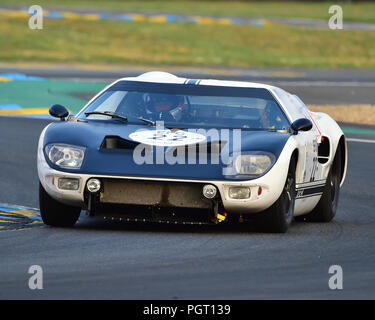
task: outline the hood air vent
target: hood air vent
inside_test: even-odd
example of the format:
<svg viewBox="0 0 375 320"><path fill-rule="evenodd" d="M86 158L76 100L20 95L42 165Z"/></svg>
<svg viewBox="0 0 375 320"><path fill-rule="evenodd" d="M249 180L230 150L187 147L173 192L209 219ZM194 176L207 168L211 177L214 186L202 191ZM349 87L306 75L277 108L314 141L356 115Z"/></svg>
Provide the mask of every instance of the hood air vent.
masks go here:
<svg viewBox="0 0 375 320"><path fill-rule="evenodd" d="M125 139L118 136L106 136L103 141L101 145L101 150L110 149L131 150L135 148L135 147L140 144L137 142Z"/></svg>

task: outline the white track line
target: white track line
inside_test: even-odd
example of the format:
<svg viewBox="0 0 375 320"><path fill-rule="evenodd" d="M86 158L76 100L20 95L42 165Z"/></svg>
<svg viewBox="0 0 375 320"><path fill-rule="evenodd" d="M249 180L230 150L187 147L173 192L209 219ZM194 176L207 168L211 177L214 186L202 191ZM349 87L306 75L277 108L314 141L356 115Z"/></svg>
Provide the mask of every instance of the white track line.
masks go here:
<svg viewBox="0 0 375 320"><path fill-rule="evenodd" d="M39 211L39 208L28 207L24 206L11 204L7 203L0 203L0 207L3 207L14 208L18 210L28 210Z"/></svg>
<svg viewBox="0 0 375 320"><path fill-rule="evenodd" d="M345 139L348 141L355 142L370 143L375 144L375 140L362 139L350 138Z"/></svg>
<svg viewBox="0 0 375 320"><path fill-rule="evenodd" d="M273 81L268 81L270 83L280 86L284 85L287 86L309 86L328 87L326 86L333 87L375 87L375 82L366 82L338 81L305 81L301 79L301 81L297 81L293 80L289 81L287 80ZM263 82L268 82L266 80Z"/></svg>

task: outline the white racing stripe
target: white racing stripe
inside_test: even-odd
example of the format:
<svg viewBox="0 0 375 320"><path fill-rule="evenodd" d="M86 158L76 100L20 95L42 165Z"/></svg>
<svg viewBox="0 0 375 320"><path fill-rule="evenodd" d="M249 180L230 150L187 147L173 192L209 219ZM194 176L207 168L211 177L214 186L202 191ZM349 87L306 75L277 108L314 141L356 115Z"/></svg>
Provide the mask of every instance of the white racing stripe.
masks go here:
<svg viewBox="0 0 375 320"><path fill-rule="evenodd" d="M362 139L350 138L345 139L348 141L354 142L369 143L375 144L375 140Z"/></svg>

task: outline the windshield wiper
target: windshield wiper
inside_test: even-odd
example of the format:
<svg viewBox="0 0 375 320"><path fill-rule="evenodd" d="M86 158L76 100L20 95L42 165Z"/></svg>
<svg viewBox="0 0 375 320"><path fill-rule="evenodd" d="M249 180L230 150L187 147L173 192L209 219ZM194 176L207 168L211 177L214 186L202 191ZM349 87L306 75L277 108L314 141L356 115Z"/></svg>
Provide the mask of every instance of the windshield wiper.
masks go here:
<svg viewBox="0 0 375 320"><path fill-rule="evenodd" d="M109 116L116 119L120 119L126 121L128 121L128 118L124 116L118 114L110 111L103 111L105 112L97 111L94 111L90 112L85 112L86 117L87 116L92 115L104 115Z"/></svg>
<svg viewBox="0 0 375 320"><path fill-rule="evenodd" d="M128 121L128 118L126 117L110 111L93 111L91 112L86 112L85 114L86 116L91 115L103 115L110 116L110 117L123 120ZM152 120L146 119L141 116L142 117L137 117L137 119L142 121L152 126L156 126L156 122Z"/></svg>
<svg viewBox="0 0 375 320"><path fill-rule="evenodd" d="M141 116L141 117L136 118L152 126L155 126L156 124L156 122L152 120L146 119Z"/></svg>

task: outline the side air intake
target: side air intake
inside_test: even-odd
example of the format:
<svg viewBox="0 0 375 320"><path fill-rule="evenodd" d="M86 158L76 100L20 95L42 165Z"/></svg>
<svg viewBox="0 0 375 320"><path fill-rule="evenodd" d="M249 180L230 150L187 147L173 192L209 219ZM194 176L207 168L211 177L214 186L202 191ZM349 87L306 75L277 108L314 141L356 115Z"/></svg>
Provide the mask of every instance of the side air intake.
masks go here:
<svg viewBox="0 0 375 320"><path fill-rule="evenodd" d="M322 141L318 148L318 161L323 164L327 162L329 160L330 148L330 142L328 138L326 137L322 137Z"/></svg>

